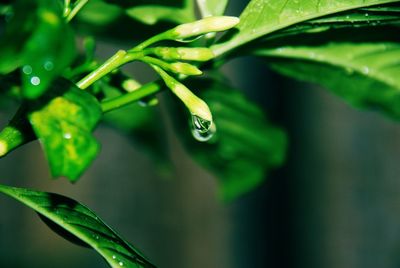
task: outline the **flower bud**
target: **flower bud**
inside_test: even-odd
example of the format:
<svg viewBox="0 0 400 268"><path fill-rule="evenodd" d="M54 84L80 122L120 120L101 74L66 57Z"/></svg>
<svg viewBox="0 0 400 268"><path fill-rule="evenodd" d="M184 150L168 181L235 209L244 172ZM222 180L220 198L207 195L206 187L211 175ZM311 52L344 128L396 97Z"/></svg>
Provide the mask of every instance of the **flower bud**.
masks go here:
<svg viewBox="0 0 400 268"><path fill-rule="evenodd" d="M157 47L153 49L152 50L152 54L153 53L157 56L165 60L177 60L200 61L207 61L213 58L214 58L214 54L211 49L202 47L195 47L191 48L181 47L173 48L175 47Z"/></svg>
<svg viewBox="0 0 400 268"><path fill-rule="evenodd" d="M170 64L171 70L172 71L176 73L182 74L190 76L191 75L201 75L202 73L202 71L195 66L187 63L177 62L176 63L172 63Z"/></svg>
<svg viewBox="0 0 400 268"><path fill-rule="evenodd" d="M203 100L198 97L184 85L169 75L163 70L159 66L152 65L153 69L159 74L164 81L167 87L171 89L171 90L184 104L188 109L192 116L196 116L205 121L210 122L210 127L212 124L212 115L210 110L207 104Z"/></svg>
<svg viewBox="0 0 400 268"><path fill-rule="evenodd" d="M224 31L232 28L238 24L240 20L236 17L228 16L212 16L214 17L209 17L196 21L179 25L170 31L175 40L185 39L202 35L207 33L214 32Z"/></svg>

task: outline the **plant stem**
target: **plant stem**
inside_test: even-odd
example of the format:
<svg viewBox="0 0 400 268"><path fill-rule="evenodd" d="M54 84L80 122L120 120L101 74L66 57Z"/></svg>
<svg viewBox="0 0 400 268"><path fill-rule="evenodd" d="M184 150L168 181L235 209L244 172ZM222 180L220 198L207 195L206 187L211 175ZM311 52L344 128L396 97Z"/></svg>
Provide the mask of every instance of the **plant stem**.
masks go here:
<svg viewBox="0 0 400 268"><path fill-rule="evenodd" d="M67 22L71 21L75 16L83 7L84 5L88 3L89 0L79 0L75 5L73 8L68 14L67 18Z"/></svg>
<svg viewBox="0 0 400 268"><path fill-rule="evenodd" d="M130 52L128 53L124 50L120 50L105 62L98 68L86 76L77 83L77 86L82 89L85 89L95 82L116 69L121 66L129 62L139 59L146 54L142 52Z"/></svg>
<svg viewBox="0 0 400 268"><path fill-rule="evenodd" d="M103 112L105 113L129 104L135 101L137 101L143 98L144 97L157 93L162 88L161 83L157 82L153 82L146 84L141 87L138 89L123 95L116 97L112 99L101 102L101 107Z"/></svg>
<svg viewBox="0 0 400 268"><path fill-rule="evenodd" d="M163 32L152 37L148 39L131 49L129 51L133 52L140 51L149 46L155 43L165 40L169 40L171 39L170 35L171 31L169 30L164 32Z"/></svg>

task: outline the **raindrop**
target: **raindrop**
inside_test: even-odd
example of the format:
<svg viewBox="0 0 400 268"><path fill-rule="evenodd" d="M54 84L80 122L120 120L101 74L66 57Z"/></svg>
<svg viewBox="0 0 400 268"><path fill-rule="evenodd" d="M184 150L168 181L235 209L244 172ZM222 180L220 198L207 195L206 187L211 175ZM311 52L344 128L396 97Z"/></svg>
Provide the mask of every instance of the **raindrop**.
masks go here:
<svg viewBox="0 0 400 268"><path fill-rule="evenodd" d="M370 71L369 68L370 67L364 66L362 70L363 73L365 74L369 74Z"/></svg>
<svg viewBox="0 0 400 268"><path fill-rule="evenodd" d="M370 15L367 13L365 13L365 17L368 17Z"/></svg>
<svg viewBox="0 0 400 268"><path fill-rule="evenodd" d="M203 142L207 141L211 139L216 130L215 124L211 121L205 120L195 115L192 115L192 134L195 139L199 141Z"/></svg>
<svg viewBox="0 0 400 268"><path fill-rule="evenodd" d="M119 262L119 266L124 266L124 263L123 262Z"/></svg>
<svg viewBox="0 0 400 268"><path fill-rule="evenodd" d="M29 65L24 65L22 69L23 73L28 75L32 73L32 67Z"/></svg>
<svg viewBox="0 0 400 268"><path fill-rule="evenodd" d="M71 133L64 133L63 137L68 140L69 139L73 138L72 137Z"/></svg>
<svg viewBox="0 0 400 268"><path fill-rule="evenodd" d="M49 71L53 70L54 66L54 63L51 61L46 61L43 66L45 70Z"/></svg>
<svg viewBox="0 0 400 268"><path fill-rule="evenodd" d="M114 259L115 261L116 257L115 254L114 256L113 254L112 259Z"/></svg>
<svg viewBox="0 0 400 268"><path fill-rule="evenodd" d="M35 86L39 85L41 81L39 77L38 76L34 76L30 79L30 83Z"/></svg>

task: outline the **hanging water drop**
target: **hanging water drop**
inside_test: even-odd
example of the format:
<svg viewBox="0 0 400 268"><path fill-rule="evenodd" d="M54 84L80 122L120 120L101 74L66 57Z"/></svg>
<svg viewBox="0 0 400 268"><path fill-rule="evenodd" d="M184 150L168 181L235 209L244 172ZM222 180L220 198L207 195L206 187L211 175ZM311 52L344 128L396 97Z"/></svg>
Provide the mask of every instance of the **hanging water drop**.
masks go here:
<svg viewBox="0 0 400 268"><path fill-rule="evenodd" d="M216 130L215 124L211 121L205 120L195 115L192 115L192 134L195 139L199 141L204 142L210 140L214 134Z"/></svg>
<svg viewBox="0 0 400 268"><path fill-rule="evenodd" d="M122 266L120 267L124 266L124 263L123 262L119 262L119 266Z"/></svg>

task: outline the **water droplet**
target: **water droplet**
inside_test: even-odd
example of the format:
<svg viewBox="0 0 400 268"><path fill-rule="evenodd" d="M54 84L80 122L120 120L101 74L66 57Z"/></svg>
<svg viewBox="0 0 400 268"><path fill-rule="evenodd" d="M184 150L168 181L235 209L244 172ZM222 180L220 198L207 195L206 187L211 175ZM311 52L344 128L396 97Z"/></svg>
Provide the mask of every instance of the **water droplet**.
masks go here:
<svg viewBox="0 0 400 268"><path fill-rule="evenodd" d="M365 66L362 68L362 72L365 74L369 74L370 70L369 71L369 67Z"/></svg>
<svg viewBox="0 0 400 268"><path fill-rule="evenodd" d="M347 14L346 19L350 19L350 16L348 15Z"/></svg>
<svg viewBox="0 0 400 268"><path fill-rule="evenodd" d="M54 66L54 63L51 61L46 61L43 66L45 70L49 71L53 70Z"/></svg>
<svg viewBox="0 0 400 268"><path fill-rule="evenodd" d="M215 124L211 121L205 120L195 115L192 115L192 134L195 139L199 141L203 142L207 141L211 139L216 130Z"/></svg>
<svg viewBox="0 0 400 268"><path fill-rule="evenodd" d="M39 77L38 76L34 76L30 79L30 83L35 86L39 85L41 81Z"/></svg>
<svg viewBox="0 0 400 268"><path fill-rule="evenodd" d="M113 254L112 259L114 259L115 261L116 257L115 254L114 256Z"/></svg>
<svg viewBox="0 0 400 268"><path fill-rule="evenodd" d="M64 133L63 137L68 140L69 139L73 138L72 137L71 133Z"/></svg>
<svg viewBox="0 0 400 268"><path fill-rule="evenodd" d="M365 13L365 17L368 17L370 15L367 13Z"/></svg>
<svg viewBox="0 0 400 268"><path fill-rule="evenodd" d="M119 262L119 266L124 266L124 263L123 262Z"/></svg>
<svg viewBox="0 0 400 268"><path fill-rule="evenodd" d="M22 69L23 73L28 75L32 73L32 67L29 65L24 65Z"/></svg>

